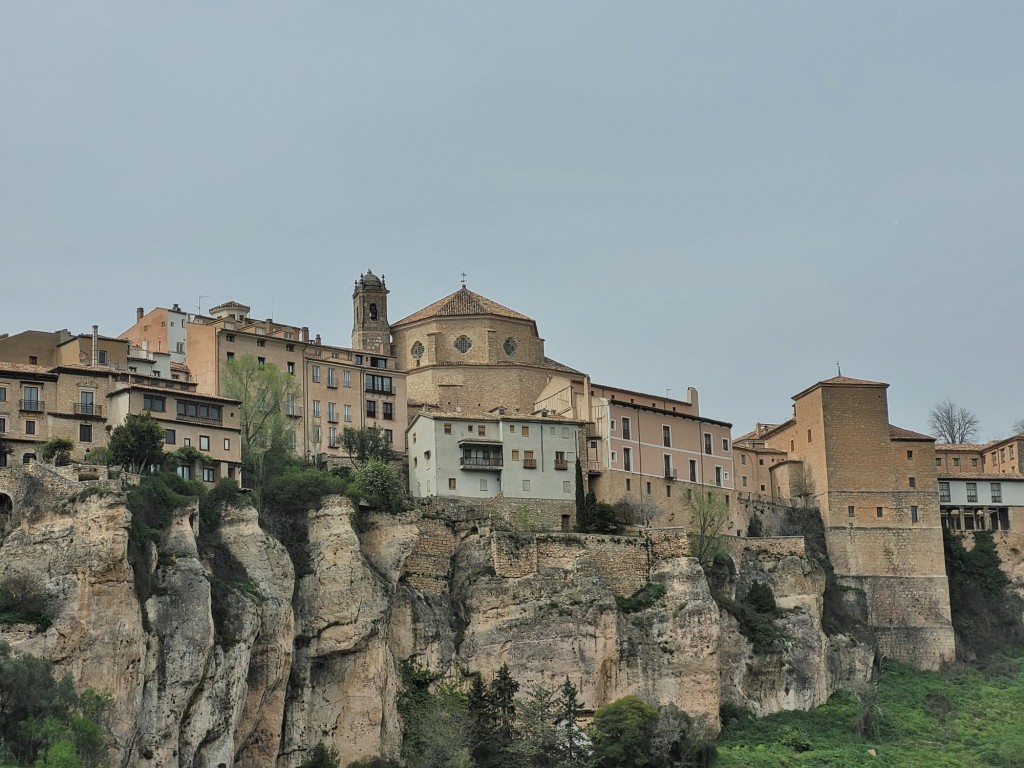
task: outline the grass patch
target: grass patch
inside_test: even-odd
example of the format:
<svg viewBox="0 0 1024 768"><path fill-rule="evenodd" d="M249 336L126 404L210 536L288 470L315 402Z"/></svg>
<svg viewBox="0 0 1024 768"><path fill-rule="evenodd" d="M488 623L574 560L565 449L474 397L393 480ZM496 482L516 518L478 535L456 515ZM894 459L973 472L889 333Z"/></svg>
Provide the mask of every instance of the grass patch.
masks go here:
<svg viewBox="0 0 1024 768"><path fill-rule="evenodd" d="M785 712L756 720L733 708L723 711L723 731L720 738L717 768L764 768L780 766L845 767L891 765L906 768L1000 768L1020 765L1024 749L1024 730L1020 726L1020 709L1024 696L1024 656L1004 658L999 669L1009 675L991 676L980 670L966 670L951 674L917 671L893 662L884 662L876 699L869 703L877 707L880 715L875 736L860 736L857 725L862 721L866 700L849 693L837 693L823 706L807 712ZM868 749L877 751L877 757L870 756Z"/></svg>

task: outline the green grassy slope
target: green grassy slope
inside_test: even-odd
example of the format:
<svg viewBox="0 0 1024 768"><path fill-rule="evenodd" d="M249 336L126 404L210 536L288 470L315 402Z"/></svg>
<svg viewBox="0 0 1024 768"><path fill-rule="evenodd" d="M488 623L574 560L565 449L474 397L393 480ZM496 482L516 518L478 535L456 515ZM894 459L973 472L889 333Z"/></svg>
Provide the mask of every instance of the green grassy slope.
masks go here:
<svg viewBox="0 0 1024 768"><path fill-rule="evenodd" d="M989 666L989 674L970 669L952 675L914 671L900 664L886 663L879 685L876 714L878 725L872 735L858 735L855 726L866 708L860 699L850 694L837 694L826 705L808 712L785 712L758 720L743 718L723 730L716 768L772 768L790 766L850 768L857 766L898 766L902 768L980 768L1024 766L1024 655Z"/></svg>

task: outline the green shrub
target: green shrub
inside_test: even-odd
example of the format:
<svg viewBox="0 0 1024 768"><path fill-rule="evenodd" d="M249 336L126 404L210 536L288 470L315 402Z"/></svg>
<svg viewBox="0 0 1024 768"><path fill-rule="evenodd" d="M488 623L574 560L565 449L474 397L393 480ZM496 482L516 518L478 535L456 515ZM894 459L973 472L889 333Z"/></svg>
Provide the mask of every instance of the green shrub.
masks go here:
<svg viewBox="0 0 1024 768"><path fill-rule="evenodd" d="M34 624L39 631L44 631L50 627L52 623L50 600L41 581L33 575L15 572L8 575L0 585L0 624Z"/></svg>
<svg viewBox="0 0 1024 768"><path fill-rule="evenodd" d="M659 583L648 582L628 597L614 595L618 608L624 613L637 612L651 607L663 597L666 590L665 586Z"/></svg>
<svg viewBox="0 0 1024 768"><path fill-rule="evenodd" d="M773 591L770 585L755 580L749 588L745 597L745 602L755 611L760 614L774 614L777 609Z"/></svg>
<svg viewBox="0 0 1024 768"><path fill-rule="evenodd" d="M750 519L748 523L747 533L748 537L758 538L763 536L763 523L760 517L755 513Z"/></svg>

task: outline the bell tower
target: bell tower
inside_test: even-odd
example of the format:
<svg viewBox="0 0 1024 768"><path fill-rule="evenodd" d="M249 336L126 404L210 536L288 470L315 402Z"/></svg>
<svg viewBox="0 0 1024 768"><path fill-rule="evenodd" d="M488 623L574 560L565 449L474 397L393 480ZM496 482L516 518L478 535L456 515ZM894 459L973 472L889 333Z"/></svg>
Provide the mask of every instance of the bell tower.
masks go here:
<svg viewBox="0 0 1024 768"><path fill-rule="evenodd" d="M383 276L379 278L368 269L355 283L353 298L354 323L352 331L352 349L380 355L390 355L391 350L390 337L390 328L387 318L387 297L388 293Z"/></svg>

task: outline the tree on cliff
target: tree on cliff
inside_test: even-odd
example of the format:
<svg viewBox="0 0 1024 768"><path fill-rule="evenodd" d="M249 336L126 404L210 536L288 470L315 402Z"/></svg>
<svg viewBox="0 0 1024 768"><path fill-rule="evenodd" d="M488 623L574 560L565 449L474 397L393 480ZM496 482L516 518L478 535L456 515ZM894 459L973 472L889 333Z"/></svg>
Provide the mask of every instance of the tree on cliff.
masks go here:
<svg viewBox="0 0 1024 768"><path fill-rule="evenodd" d="M980 427L976 415L968 410L947 399L937 404L929 414L928 425L934 436L947 443L954 444L968 443L976 438Z"/></svg>
<svg viewBox="0 0 1024 768"><path fill-rule="evenodd" d="M116 427L112 430L108 446L112 463L139 474L150 466L161 464L164 457L165 433L159 422L147 413L127 415L124 423Z"/></svg>
<svg viewBox="0 0 1024 768"><path fill-rule="evenodd" d="M597 709L589 732L592 740L594 765L598 768L649 768L651 744L658 718L658 710L635 696L627 696Z"/></svg>
<svg viewBox="0 0 1024 768"><path fill-rule="evenodd" d="M292 433L286 413L286 408L293 407L298 390L294 377L269 363L262 364L254 355L244 355L224 362L221 387L224 396L241 401L239 406L241 450L245 480L259 492L266 478L266 458L272 451L282 454L290 453Z"/></svg>
<svg viewBox="0 0 1024 768"><path fill-rule="evenodd" d="M716 555L720 553L722 548L721 535L729 520L729 506L723 494L704 490L699 487L691 491L689 502L691 509L691 529L689 533L691 556L697 558L704 568L711 565Z"/></svg>

